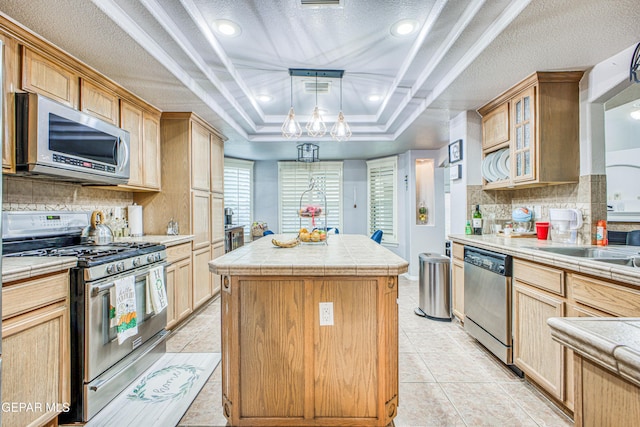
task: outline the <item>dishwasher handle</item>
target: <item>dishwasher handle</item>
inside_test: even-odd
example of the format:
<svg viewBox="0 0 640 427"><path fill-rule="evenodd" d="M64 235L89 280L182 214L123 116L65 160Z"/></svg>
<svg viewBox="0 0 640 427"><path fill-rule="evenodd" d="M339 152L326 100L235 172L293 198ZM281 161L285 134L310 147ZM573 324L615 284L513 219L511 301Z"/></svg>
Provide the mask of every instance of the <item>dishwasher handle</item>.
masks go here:
<svg viewBox="0 0 640 427"><path fill-rule="evenodd" d="M508 255L497 253L478 248L465 246L464 249L464 262L466 263L502 276L510 277L512 274L512 257Z"/></svg>

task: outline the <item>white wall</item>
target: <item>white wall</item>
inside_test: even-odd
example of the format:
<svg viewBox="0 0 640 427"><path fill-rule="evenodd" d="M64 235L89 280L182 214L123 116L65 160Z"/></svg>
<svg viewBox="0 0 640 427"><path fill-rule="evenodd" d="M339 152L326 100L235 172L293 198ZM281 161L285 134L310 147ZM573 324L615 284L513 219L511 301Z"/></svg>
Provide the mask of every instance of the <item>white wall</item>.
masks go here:
<svg viewBox="0 0 640 427"><path fill-rule="evenodd" d="M450 182L451 223L450 228L452 234L463 234L466 222L470 217L470 212L467 212L467 185L482 185L481 177L480 162L482 150L481 149L481 118L476 112L471 111L461 113L450 121L450 143L462 138L463 144L463 160L455 164L462 164L462 178Z"/></svg>

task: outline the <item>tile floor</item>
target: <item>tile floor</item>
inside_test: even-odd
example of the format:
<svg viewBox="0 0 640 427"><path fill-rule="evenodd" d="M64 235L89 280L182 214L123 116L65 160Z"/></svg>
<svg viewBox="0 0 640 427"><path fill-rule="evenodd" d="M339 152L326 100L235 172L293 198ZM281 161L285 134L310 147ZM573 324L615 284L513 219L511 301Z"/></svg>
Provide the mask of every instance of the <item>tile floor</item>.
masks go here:
<svg viewBox="0 0 640 427"><path fill-rule="evenodd" d="M418 302L418 282L400 277L399 316L400 331L399 350L400 403L397 416L394 421L394 426L572 426L572 421L532 387L514 374L465 333L458 323L438 322L418 317L413 312ZM220 352L220 299L215 299L189 321L172 334L168 341L167 352ZM226 422L221 409L221 379L220 364L180 422L179 426L225 426Z"/></svg>

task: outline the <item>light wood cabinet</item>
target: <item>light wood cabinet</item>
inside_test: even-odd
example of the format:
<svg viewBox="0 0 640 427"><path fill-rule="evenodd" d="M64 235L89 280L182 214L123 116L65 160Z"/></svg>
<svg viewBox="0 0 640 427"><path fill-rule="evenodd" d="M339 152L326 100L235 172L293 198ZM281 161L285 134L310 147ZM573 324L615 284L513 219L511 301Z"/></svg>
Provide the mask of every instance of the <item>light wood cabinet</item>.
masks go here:
<svg viewBox="0 0 640 427"><path fill-rule="evenodd" d="M208 263L212 258L211 248L208 245L207 247L193 251L193 309L195 310L212 297L212 276L209 271Z"/></svg>
<svg viewBox="0 0 640 427"><path fill-rule="evenodd" d="M2 74L2 103L4 107L1 112L2 116L0 129L2 133L2 164L3 172L10 173L15 173L15 139L15 108L6 107L15 105L15 91L20 85L20 57L18 53L19 49L17 41L0 33L0 54L0 59L4 60Z"/></svg>
<svg viewBox="0 0 640 427"><path fill-rule="evenodd" d="M22 90L29 92L38 93L56 101L76 109L78 108L79 96L79 76L72 71L64 67L58 63L38 53L27 47L22 46Z"/></svg>
<svg viewBox="0 0 640 427"><path fill-rule="evenodd" d="M557 342L552 339L550 329L547 325L547 319L551 317L563 317L565 313L565 304L561 298L529 286L515 280L513 288L514 298L514 362L526 375L554 397L560 401L564 401L565 361L565 348Z"/></svg>
<svg viewBox="0 0 640 427"><path fill-rule="evenodd" d="M167 328L170 329L189 316L192 312L192 261L191 263L192 252L190 242L167 248L167 261L169 265L166 270L167 274L167 296L168 300L167 317Z"/></svg>
<svg viewBox="0 0 640 427"><path fill-rule="evenodd" d="M586 426L590 427L611 426L637 426L640 415L640 387L621 378L617 375L590 360L579 355L574 356L576 380L576 401L574 415L576 427Z"/></svg>
<svg viewBox="0 0 640 427"><path fill-rule="evenodd" d="M161 181L160 174L160 137L159 122L157 115L145 111L136 105L123 100L121 104L121 127L130 133L130 178L126 187L154 190L159 190Z"/></svg>
<svg viewBox="0 0 640 427"><path fill-rule="evenodd" d="M104 121L119 126L119 99L116 94L105 89L92 82L85 79L81 79L80 88L80 109L84 112Z"/></svg>
<svg viewBox="0 0 640 427"><path fill-rule="evenodd" d="M224 241L211 245L212 260L217 258L225 254L225 245ZM222 280L222 276L217 274L211 273L212 287L212 294L215 295L220 292Z"/></svg>
<svg viewBox="0 0 640 427"><path fill-rule="evenodd" d="M482 117L482 131L483 135L482 142L482 146L483 150L490 149L502 144L509 142L510 136L510 127L509 104L507 101Z"/></svg>
<svg viewBox="0 0 640 427"><path fill-rule="evenodd" d="M579 84L583 72L536 72L478 110L483 117L483 149L485 156L497 149L508 146L510 150L510 179L491 182L483 181L483 188L488 189L504 189L516 186L530 187L573 182L577 182L579 178Z"/></svg>
<svg viewBox="0 0 640 427"><path fill-rule="evenodd" d="M224 193L224 142L216 135L211 135L211 191L223 195Z"/></svg>
<svg viewBox="0 0 640 427"><path fill-rule="evenodd" d="M70 402L70 351L69 336L70 332L68 292L69 286L69 276L67 272L43 276L22 281L5 283L2 290L2 402L42 403L42 409L31 411L3 411L2 420L5 426L42 425L55 420L64 402Z"/></svg>
<svg viewBox="0 0 640 427"><path fill-rule="evenodd" d="M192 113L170 113L162 113L160 124L160 148L162 187L162 193L134 193L134 201L143 206L145 231L151 234L165 234L167 223L171 218L179 222L181 233L194 235L193 241L189 244L191 249L191 265L190 294L184 291L179 292L177 284L174 288L176 304L175 323L179 322L182 316L186 316L213 296L215 286L219 286L220 281L215 279L208 271L208 263L212 258L212 253L218 251L218 242L224 243L223 200L221 195L210 191L211 178L212 174L210 165L212 141L221 141L222 137L217 131L196 115Z"/></svg>
<svg viewBox="0 0 640 427"><path fill-rule="evenodd" d="M454 315L462 322L464 322L464 246L453 242L452 247L451 281L452 285L452 310Z"/></svg>
<svg viewBox="0 0 640 427"><path fill-rule="evenodd" d="M335 276L225 276L221 299L222 325L222 395L223 411L230 424L236 426L321 426L334 425L389 426L398 411L398 334L397 277ZM320 302L333 302L334 324L329 326L319 325L319 306Z"/></svg>
<svg viewBox="0 0 640 427"><path fill-rule="evenodd" d="M191 163L192 167L191 180L191 187L194 189L208 191L210 190L210 183L211 169L210 165L211 155L211 145L210 132L202 125L195 121L191 121Z"/></svg>

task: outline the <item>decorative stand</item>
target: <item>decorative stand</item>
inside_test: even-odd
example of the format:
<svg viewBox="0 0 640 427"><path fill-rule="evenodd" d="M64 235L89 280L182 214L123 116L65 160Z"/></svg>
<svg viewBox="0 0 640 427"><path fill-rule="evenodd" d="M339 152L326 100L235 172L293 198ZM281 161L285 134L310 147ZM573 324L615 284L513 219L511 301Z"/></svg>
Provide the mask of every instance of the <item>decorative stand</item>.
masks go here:
<svg viewBox="0 0 640 427"><path fill-rule="evenodd" d="M327 222L326 197L324 192L316 188L315 181L311 179L308 189L301 194L300 198L298 215L300 220L300 230L303 230L303 219L311 219L311 226L307 233L299 233L300 243L309 244L327 244ZM305 206L302 205L305 201Z"/></svg>

